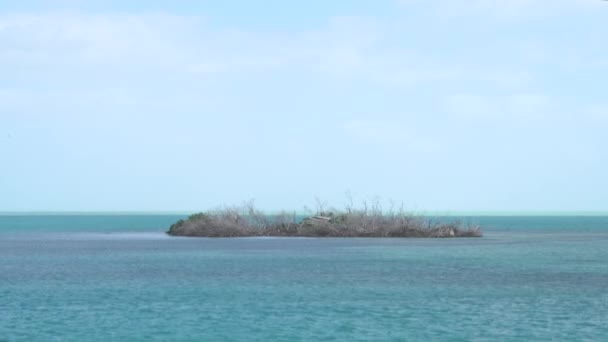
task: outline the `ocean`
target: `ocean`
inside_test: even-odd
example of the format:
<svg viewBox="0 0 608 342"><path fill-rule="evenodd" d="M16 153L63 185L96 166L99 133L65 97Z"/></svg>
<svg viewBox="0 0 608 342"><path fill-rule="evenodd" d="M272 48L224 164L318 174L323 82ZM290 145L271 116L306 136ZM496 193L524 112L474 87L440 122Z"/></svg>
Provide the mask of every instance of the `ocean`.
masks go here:
<svg viewBox="0 0 608 342"><path fill-rule="evenodd" d="M608 216L483 216L462 218L482 226L484 238L442 239L396 239L256 238L217 239L169 237L162 232L183 215L12 215L0 215L0 341L551 341L608 341Z"/></svg>

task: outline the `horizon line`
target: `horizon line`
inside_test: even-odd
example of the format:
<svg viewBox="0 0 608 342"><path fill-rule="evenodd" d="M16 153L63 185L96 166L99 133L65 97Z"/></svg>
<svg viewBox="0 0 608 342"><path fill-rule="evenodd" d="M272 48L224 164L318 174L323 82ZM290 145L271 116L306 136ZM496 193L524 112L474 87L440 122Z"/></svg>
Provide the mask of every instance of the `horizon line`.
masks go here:
<svg viewBox="0 0 608 342"><path fill-rule="evenodd" d="M608 216L608 211L596 210L503 210L464 210L460 211L452 210L439 210L417 211L405 211L414 215L429 216ZM128 216L126 215L141 216L147 215L151 216L178 215L188 216L205 210L194 210L190 211L182 210L171 211L153 210L149 211L145 210L139 211L113 211L109 210L99 211L65 211L0 211L0 216L92 216L96 215L103 216ZM282 211L280 210L261 210L271 215ZM298 215L305 215L309 213L298 210L286 212L294 212Z"/></svg>

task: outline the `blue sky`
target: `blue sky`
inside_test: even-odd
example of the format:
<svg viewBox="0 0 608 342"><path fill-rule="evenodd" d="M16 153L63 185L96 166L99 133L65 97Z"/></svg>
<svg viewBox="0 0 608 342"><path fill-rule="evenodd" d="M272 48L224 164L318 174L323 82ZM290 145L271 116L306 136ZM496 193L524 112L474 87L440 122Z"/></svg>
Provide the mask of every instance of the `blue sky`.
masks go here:
<svg viewBox="0 0 608 342"><path fill-rule="evenodd" d="M597 0L475 0L459 2L443 0L323 1L59 1L0 2L0 211L190 211L254 199L264 209L298 209L314 203L315 197L342 206L349 191L356 201L377 197L401 203L410 210L451 211L608 211L608 98L606 94L608 75L608 3Z"/></svg>

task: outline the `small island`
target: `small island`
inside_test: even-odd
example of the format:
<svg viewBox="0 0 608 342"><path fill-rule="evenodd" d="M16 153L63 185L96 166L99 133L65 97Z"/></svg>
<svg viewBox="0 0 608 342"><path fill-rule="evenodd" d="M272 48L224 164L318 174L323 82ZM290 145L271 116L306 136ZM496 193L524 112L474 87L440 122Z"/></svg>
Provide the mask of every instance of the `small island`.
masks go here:
<svg viewBox="0 0 608 342"><path fill-rule="evenodd" d="M268 215L258 210L251 203L238 207L231 207L194 214L185 220L180 220L171 226L167 234L174 236L201 237L253 237L257 236L280 237L364 237L391 238L441 238L464 237L482 237L482 232L478 226L465 225L457 221L447 222L423 216L410 214L402 210L383 212L379 206L365 207L358 209L348 207L344 210L317 210L314 214L302 217L293 212L284 212L274 215Z"/></svg>

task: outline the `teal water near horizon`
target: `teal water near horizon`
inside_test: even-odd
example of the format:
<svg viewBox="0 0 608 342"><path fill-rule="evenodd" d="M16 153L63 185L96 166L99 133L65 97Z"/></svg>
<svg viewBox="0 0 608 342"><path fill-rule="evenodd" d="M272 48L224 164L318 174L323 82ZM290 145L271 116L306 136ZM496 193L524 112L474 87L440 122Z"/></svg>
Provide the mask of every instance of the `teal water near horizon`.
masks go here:
<svg viewBox="0 0 608 342"><path fill-rule="evenodd" d="M0 215L0 341L386 341L608 341L608 216L505 216L461 217L463 221L481 225L486 236L478 239L341 239L315 238L255 238L217 239L168 237L163 232L182 215Z"/></svg>

